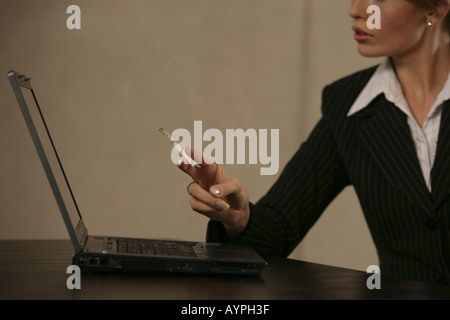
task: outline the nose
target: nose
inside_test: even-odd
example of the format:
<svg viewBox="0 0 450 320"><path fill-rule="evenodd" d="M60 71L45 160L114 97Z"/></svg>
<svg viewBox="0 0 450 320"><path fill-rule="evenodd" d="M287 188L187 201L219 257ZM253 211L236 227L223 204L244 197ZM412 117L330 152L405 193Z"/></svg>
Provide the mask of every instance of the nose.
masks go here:
<svg viewBox="0 0 450 320"><path fill-rule="evenodd" d="M353 18L354 19L365 19L366 15L367 7L368 7L367 0L352 0L351 3L351 7L349 11L349 16Z"/></svg>

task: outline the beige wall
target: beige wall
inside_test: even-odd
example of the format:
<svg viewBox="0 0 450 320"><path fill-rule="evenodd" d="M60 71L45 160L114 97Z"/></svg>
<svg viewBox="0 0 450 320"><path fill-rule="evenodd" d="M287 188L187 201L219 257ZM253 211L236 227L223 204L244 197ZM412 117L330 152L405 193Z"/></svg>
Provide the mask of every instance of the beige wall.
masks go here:
<svg viewBox="0 0 450 320"><path fill-rule="evenodd" d="M0 0L0 239L68 238L66 231L7 79L6 72L13 69L31 77L85 221L91 233L146 237L203 240L207 219L191 211L186 190L189 179L170 162L170 146L156 130L162 125L170 130L182 127L192 131L194 120L203 120L203 128L234 129L280 129L280 168L285 165L320 117L320 96L323 86L341 77L378 62L360 57L356 53L347 12L351 1L321 0L99 0L94 1ZM347 188L332 204L293 254L294 258L364 270L368 266L379 261L353 189ZM252 201L258 200L278 176L260 176L259 166L225 165L227 171L241 179L250 191ZM66 8L73 3L81 7L81 30L68 30Z"/></svg>

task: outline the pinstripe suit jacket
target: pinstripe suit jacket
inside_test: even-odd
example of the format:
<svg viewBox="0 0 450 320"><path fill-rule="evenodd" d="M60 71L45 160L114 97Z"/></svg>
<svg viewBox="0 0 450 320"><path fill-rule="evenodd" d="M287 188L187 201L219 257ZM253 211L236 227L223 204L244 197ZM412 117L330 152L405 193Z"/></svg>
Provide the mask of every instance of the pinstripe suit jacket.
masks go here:
<svg viewBox="0 0 450 320"><path fill-rule="evenodd" d="M431 174L432 192L427 189L421 170L405 114L391 103L381 94L367 107L354 115L346 117L350 108L375 71L375 66L344 78L326 87L323 92L322 117L313 131L287 165L277 181L263 198L251 207L251 216L248 226L237 242L252 246L263 255L275 255L288 256L301 240L333 199L348 185L353 185L358 197L378 252L382 274L448 284L450 275L450 100L444 103L436 156ZM210 220L207 233L207 241L228 241L222 224Z"/></svg>

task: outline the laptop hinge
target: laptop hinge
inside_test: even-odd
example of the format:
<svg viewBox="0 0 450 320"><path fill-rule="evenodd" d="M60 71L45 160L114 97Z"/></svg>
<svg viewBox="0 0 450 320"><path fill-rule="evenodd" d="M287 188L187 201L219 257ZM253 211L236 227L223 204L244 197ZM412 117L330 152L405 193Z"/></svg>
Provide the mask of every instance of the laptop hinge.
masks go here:
<svg viewBox="0 0 450 320"><path fill-rule="evenodd" d="M31 78L26 76L22 74L20 74L14 71L11 71L7 74L14 74L15 77L18 85L28 89L32 89L31 84L30 82Z"/></svg>
<svg viewBox="0 0 450 320"><path fill-rule="evenodd" d="M82 251L87 239L88 235L88 231L84 224L83 220L81 219L80 219L75 229L76 237L78 240L78 245L76 249L75 247L76 252L78 252Z"/></svg>

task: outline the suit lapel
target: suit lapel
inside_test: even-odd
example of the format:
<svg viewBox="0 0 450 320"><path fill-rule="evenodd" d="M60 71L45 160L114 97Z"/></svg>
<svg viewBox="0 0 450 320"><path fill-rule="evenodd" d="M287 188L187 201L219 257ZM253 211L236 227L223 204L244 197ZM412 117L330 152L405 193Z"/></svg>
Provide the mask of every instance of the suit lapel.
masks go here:
<svg viewBox="0 0 450 320"><path fill-rule="evenodd" d="M413 203L419 206L429 214L433 216L433 205L431 200L431 196L426 186L415 150L409 126L407 122L407 116L400 110L384 98L384 95L381 95L369 106L353 116L358 118L362 121L359 130L359 134L364 146L366 146L368 151L372 156L390 183L399 190Z"/></svg>
<svg viewBox="0 0 450 320"><path fill-rule="evenodd" d="M437 147L435 161L431 173L432 193L436 209L450 194L450 101L446 101L443 108Z"/></svg>

